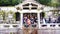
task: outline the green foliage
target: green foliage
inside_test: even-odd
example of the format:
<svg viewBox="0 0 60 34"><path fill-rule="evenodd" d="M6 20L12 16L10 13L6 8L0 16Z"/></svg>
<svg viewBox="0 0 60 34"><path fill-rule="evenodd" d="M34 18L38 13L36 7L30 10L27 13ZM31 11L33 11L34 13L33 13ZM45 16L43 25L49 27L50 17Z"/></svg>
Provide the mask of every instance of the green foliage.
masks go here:
<svg viewBox="0 0 60 34"><path fill-rule="evenodd" d="M51 0L35 0L38 2L44 5L49 5L47 4L51 2Z"/></svg>
<svg viewBox="0 0 60 34"><path fill-rule="evenodd" d="M13 6L18 4L22 2L22 0L0 0L0 6Z"/></svg>
<svg viewBox="0 0 60 34"><path fill-rule="evenodd" d="M9 33L12 34L12 32Z"/></svg>
<svg viewBox="0 0 60 34"><path fill-rule="evenodd" d="M38 2L44 5L55 7L59 7L60 5L59 1L60 2L59 0L35 0Z"/></svg>
<svg viewBox="0 0 60 34"><path fill-rule="evenodd" d="M0 11L0 17L2 14L3 20L5 20L5 12L4 11Z"/></svg>
<svg viewBox="0 0 60 34"><path fill-rule="evenodd" d="M60 6L60 4L58 0L50 0L52 1L48 4L49 6L58 7Z"/></svg>

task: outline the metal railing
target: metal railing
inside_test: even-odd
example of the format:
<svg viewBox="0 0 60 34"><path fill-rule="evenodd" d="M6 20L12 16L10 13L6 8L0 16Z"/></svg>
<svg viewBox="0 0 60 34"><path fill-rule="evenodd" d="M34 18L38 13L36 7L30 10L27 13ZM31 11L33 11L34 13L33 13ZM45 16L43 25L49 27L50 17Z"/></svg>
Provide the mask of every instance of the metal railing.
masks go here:
<svg viewBox="0 0 60 34"><path fill-rule="evenodd" d="M42 29L35 29L37 30L33 29L33 30L24 29L26 30L20 29L16 28L18 29L12 28L14 29L0 29L0 34L26 34L24 33L30 34L34 33L38 34L60 34L60 29L56 28L58 29L48 29L50 28ZM32 31L33 32L29 33L31 30ZM37 32L38 33L36 33L36 32ZM27 32L27 31L28 31L28 32Z"/></svg>

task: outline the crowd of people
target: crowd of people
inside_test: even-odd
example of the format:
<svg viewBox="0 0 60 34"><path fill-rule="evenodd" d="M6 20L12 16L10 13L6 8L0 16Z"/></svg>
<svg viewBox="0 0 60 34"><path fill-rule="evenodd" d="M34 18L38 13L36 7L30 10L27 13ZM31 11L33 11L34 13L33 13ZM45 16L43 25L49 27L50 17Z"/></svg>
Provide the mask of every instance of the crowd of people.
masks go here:
<svg viewBox="0 0 60 34"><path fill-rule="evenodd" d="M44 16L46 15L42 12L41 14L40 12L40 23L60 23L60 15L58 16L51 15L47 17Z"/></svg>
<svg viewBox="0 0 60 34"><path fill-rule="evenodd" d="M45 17L46 14L43 12L40 13L40 23L60 23L60 15L56 16L51 13L50 13L50 16L48 14L49 14L49 13L47 14L48 15L48 17ZM28 24L29 26L30 24L35 24L35 23L38 23L38 17L37 17L37 13L25 13L23 14L23 24ZM18 12L15 13L16 16L15 17L16 19L15 19L16 21L20 21L20 18L21 16L20 16L20 13ZM9 18L12 18L12 15L8 15L9 16ZM3 22L0 20L0 22ZM1 14L0 17L1 17ZM1 19L1 18L0 18Z"/></svg>
<svg viewBox="0 0 60 34"><path fill-rule="evenodd" d="M27 13L23 14L23 24L28 24L28 25L37 23L37 14L35 13Z"/></svg>

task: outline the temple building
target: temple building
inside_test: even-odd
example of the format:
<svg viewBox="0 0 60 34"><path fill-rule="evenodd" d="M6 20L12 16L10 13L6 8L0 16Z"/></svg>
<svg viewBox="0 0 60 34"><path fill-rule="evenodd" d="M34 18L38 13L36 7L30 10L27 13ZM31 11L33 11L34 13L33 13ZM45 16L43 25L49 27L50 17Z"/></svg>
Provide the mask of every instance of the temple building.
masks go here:
<svg viewBox="0 0 60 34"><path fill-rule="evenodd" d="M31 32L34 32L35 33L34 31L35 28L35 30L38 29L38 34L42 33L41 34L44 34L46 32L46 34L48 34L51 33L52 34L53 33L54 34L54 31L52 30L53 29L55 28L56 29L56 27L60 27L60 19L59 18L60 18L59 14L60 15L60 9L59 8L51 7L50 6L43 5L34 0L24 0L23 2L17 5L13 6L13 7L0 7L0 28L1 30L4 30L1 32L1 34L4 34L5 33L6 34L8 31L11 32L10 34L14 34L14 31L17 34L17 31L19 34L31 34ZM24 29L28 29L26 31ZM56 32L56 34L59 32ZM28 31L28 33L26 33ZM58 24L56 25L56 24ZM10 28L12 28L10 29ZM49 29L50 28L50 30ZM16 29L14 30L14 29ZM33 29L31 30L31 29ZM42 29L44 29L42 30ZM47 29L45 30L45 29ZM7 31L7 30L9 30ZM30 31L32 31L30 32ZM43 31L45 31L43 32ZM51 32L51 31L53 31ZM59 28L58 29L59 29ZM4 29L5 29L5 30ZM13 31L12 30L13 30ZM28 31L29 30L29 31ZM3 31L4 31L4 32ZM6 31L6 32L5 32ZM50 32L49 31L50 31ZM3 33L2 32L3 32ZM13 33L12 32L13 32ZM21 32L21 33L20 33ZM8 33L9 34L9 33ZM33 34L33 33L32 34Z"/></svg>

